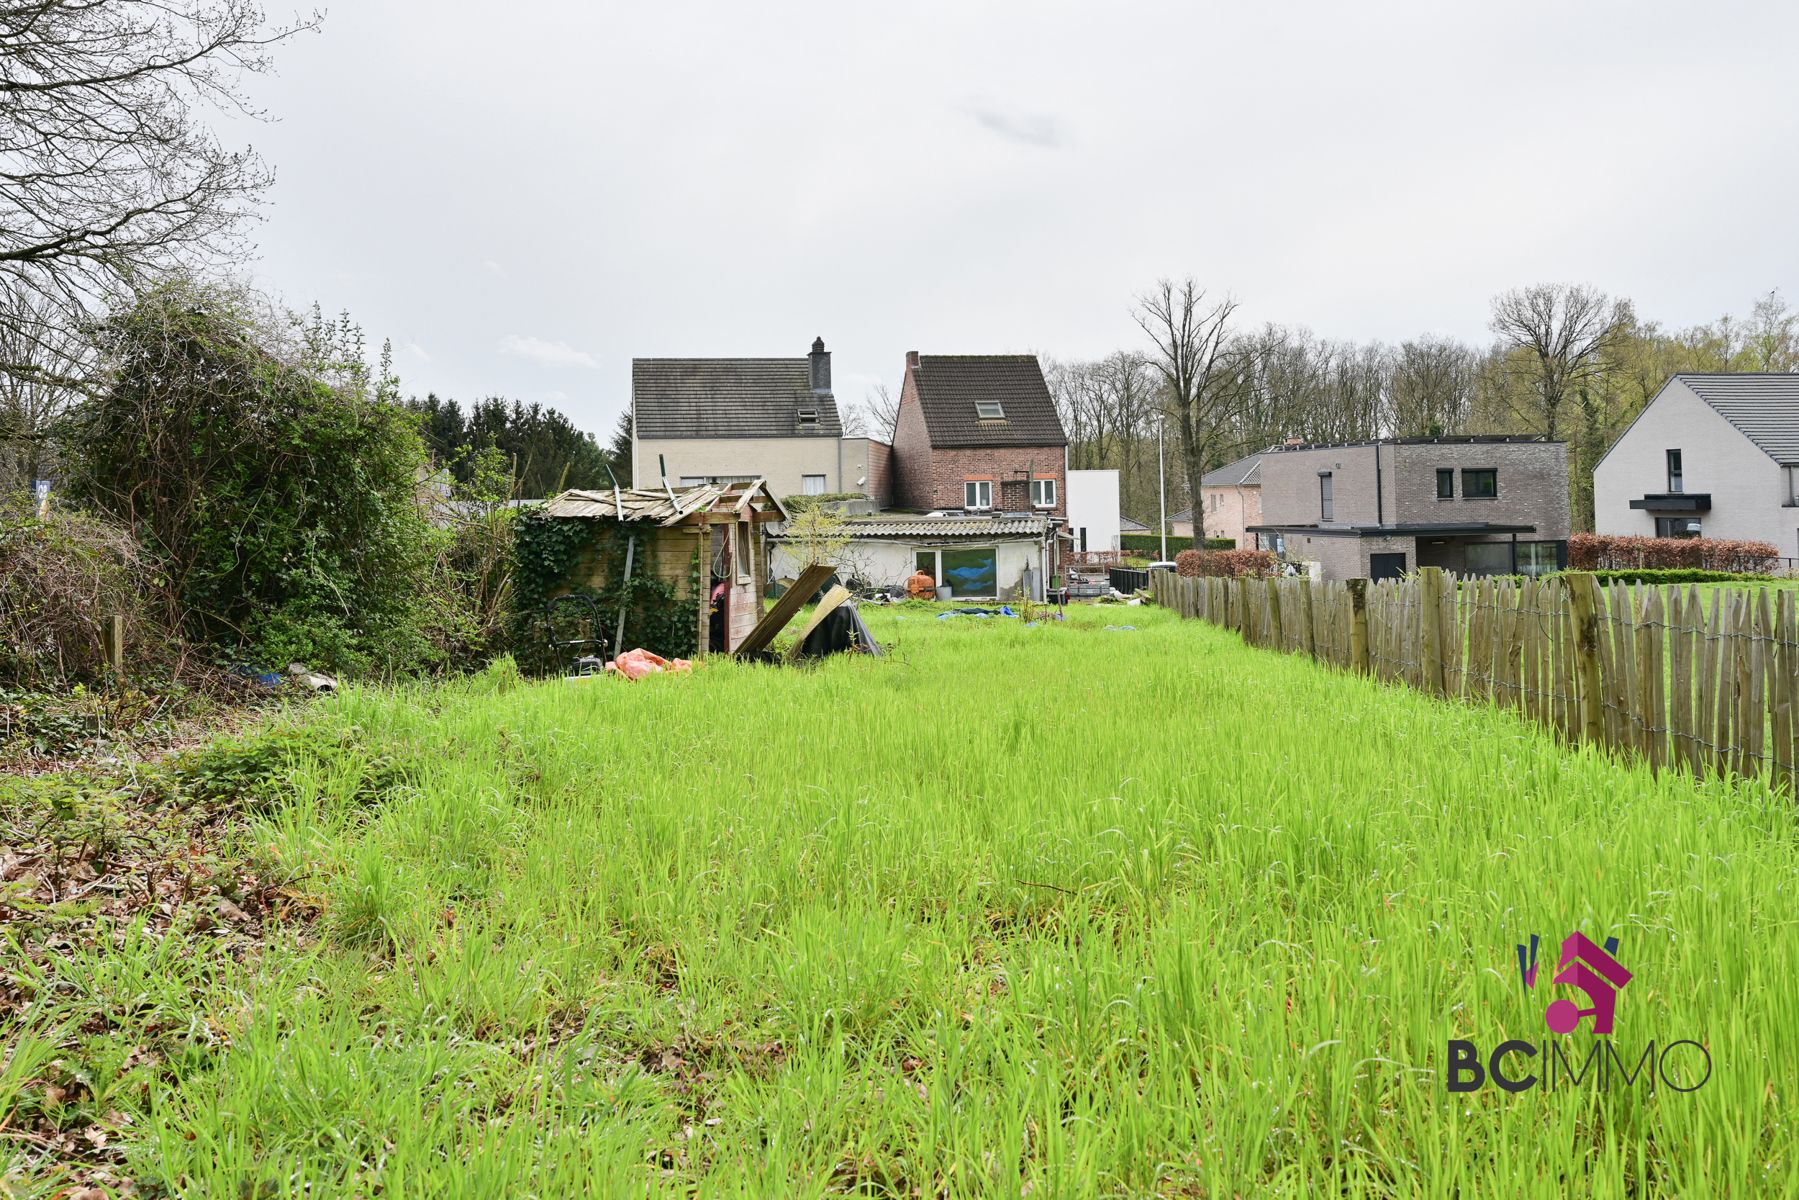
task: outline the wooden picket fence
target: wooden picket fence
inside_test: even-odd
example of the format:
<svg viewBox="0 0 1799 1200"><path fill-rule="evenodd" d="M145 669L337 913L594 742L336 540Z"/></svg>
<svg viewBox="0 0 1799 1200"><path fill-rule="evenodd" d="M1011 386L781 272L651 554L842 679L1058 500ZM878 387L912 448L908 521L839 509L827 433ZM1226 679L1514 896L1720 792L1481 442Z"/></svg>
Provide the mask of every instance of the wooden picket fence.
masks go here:
<svg viewBox="0 0 1799 1200"><path fill-rule="evenodd" d="M1572 741L1592 742L1641 757L1657 770L1674 767L1696 775L1757 777L1799 795L1799 621L1792 589L1666 587L1599 584L1591 575L1571 574L1548 580L1457 579L1428 567L1406 580L1317 582L1302 578L1233 579L1152 573L1156 602L1187 616L1235 629L1252 645L1289 652L1443 696L1510 707Z"/></svg>

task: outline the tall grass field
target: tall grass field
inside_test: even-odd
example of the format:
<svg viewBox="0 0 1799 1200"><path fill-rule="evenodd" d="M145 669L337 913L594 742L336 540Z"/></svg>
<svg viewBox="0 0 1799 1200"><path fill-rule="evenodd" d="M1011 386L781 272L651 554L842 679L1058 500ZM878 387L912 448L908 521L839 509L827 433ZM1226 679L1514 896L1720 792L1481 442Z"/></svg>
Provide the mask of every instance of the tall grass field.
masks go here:
<svg viewBox="0 0 1799 1200"><path fill-rule="evenodd" d="M1650 776L1491 710L1452 704L1241 645L1232 634L1145 607L1074 610L1065 623L954 618L907 606L866 614L890 655L780 668L711 660L690 676L530 683L503 669L437 689L352 691L291 718L282 770L237 811L231 851L306 903L241 957L204 954L206 931L155 941L126 927L37 966L0 1069L0 1123L43 1117L45 1062L60 1057L86 1072L85 1103L109 1111L136 1194L230 1198L700 1196L1538 1197L1787 1196L1799 1193L1799 906L1794 804L1754 786ZM1647 1072L1601 1079L1591 1022L1564 1036L1545 1027L1546 1004L1581 992L1549 982L1563 938L1580 930L1630 970L1609 1044L1627 1070L1656 1042ZM1451 1039L1491 1051L1516 1039L1502 1072L1537 1086L1449 1091ZM18 1142L0 1142L14 1194L50 1197L83 1182ZM1542 935L1537 986L1523 987L1515 946ZM1557 1052L1586 1076L1546 1082ZM158 1045L153 1068L128 1051Z"/></svg>

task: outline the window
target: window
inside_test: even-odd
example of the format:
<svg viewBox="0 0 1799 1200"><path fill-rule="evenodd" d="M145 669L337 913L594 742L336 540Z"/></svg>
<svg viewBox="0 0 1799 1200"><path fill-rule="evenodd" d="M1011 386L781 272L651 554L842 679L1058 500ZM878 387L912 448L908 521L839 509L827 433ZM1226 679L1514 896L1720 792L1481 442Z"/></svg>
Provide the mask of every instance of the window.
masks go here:
<svg viewBox="0 0 1799 1200"><path fill-rule="evenodd" d="M1333 476L1331 472L1319 472L1320 503L1320 521L1327 522L1334 520Z"/></svg>
<svg viewBox="0 0 1799 1200"><path fill-rule="evenodd" d="M1034 508L1053 508L1056 504L1056 481L1052 479L1033 479L1030 487L1031 503Z"/></svg>
<svg viewBox="0 0 1799 1200"><path fill-rule="evenodd" d="M1450 468L1436 470L1436 497L1441 500L1454 498L1455 494L1454 481L1454 470Z"/></svg>
<svg viewBox="0 0 1799 1200"><path fill-rule="evenodd" d="M808 474L802 476L802 494L809 495L822 495L826 493L826 476L822 474Z"/></svg>
<svg viewBox="0 0 1799 1200"><path fill-rule="evenodd" d="M915 569L928 575L941 587L948 586L956 598L997 597L997 549L993 547L976 548L922 549L915 552Z"/></svg>
<svg viewBox="0 0 1799 1200"><path fill-rule="evenodd" d="M798 410L798 423L803 428L817 427L819 411L815 408L805 408Z"/></svg>
<svg viewBox="0 0 1799 1200"><path fill-rule="evenodd" d="M705 484L707 481L706 477L700 476L680 476L678 483L682 488L699 486Z"/></svg>
<svg viewBox="0 0 1799 1200"><path fill-rule="evenodd" d="M1799 506L1799 466L1787 466L1785 470L1787 482L1787 497L1784 504L1791 506Z"/></svg>
<svg viewBox="0 0 1799 1200"><path fill-rule="evenodd" d="M1669 449L1665 451L1667 474L1667 491L1674 494L1683 493L1682 451L1678 449Z"/></svg>
<svg viewBox="0 0 1799 1200"><path fill-rule="evenodd" d="M975 549L946 549L939 552L941 564L941 582L948 585L956 597L991 597L997 595L996 549L992 547Z"/></svg>
<svg viewBox="0 0 1799 1200"><path fill-rule="evenodd" d="M736 577L739 584L753 583L753 553L750 521L738 521L735 526L737 533L737 543L734 555Z"/></svg>
<svg viewBox="0 0 1799 1200"><path fill-rule="evenodd" d="M992 482L971 480L965 483L965 492L964 507L968 509L988 509L992 507Z"/></svg>
<svg viewBox="0 0 1799 1200"><path fill-rule="evenodd" d="M1220 497L1216 492L1208 497L1208 509L1214 513L1218 512Z"/></svg>
<svg viewBox="0 0 1799 1200"><path fill-rule="evenodd" d="M1497 498L1497 470L1490 468L1480 469L1463 469L1462 474L1463 499Z"/></svg>
<svg viewBox="0 0 1799 1200"><path fill-rule="evenodd" d="M1656 517L1656 537L1682 539L1701 537L1701 520L1689 517Z"/></svg>
<svg viewBox="0 0 1799 1200"><path fill-rule="evenodd" d="M1517 547L1517 569L1522 574L1534 577L1545 575L1560 569L1565 564L1565 543L1550 541L1518 542Z"/></svg>
<svg viewBox="0 0 1799 1200"><path fill-rule="evenodd" d="M976 401L977 418L984 421L991 420L1005 420L1003 407L999 401Z"/></svg>
<svg viewBox="0 0 1799 1200"><path fill-rule="evenodd" d="M1512 549L1510 543L1500 542L1470 542L1465 546L1464 567L1466 574L1476 576L1487 576L1509 574L1511 570Z"/></svg>

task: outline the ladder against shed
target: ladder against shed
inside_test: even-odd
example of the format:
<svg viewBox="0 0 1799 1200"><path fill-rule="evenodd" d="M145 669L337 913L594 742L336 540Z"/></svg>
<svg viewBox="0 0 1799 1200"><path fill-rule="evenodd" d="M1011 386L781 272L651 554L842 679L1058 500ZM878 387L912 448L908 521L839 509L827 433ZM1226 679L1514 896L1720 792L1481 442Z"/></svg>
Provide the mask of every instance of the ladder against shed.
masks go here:
<svg viewBox="0 0 1799 1200"><path fill-rule="evenodd" d="M732 651L760 619L767 580L766 523L786 518L785 510L761 478L750 482L725 485L711 484L672 489L567 490L546 503L545 515L553 518L636 524L649 544L639 546L634 558L635 569L651 571L670 584L679 603L695 601L693 569L697 552L700 564L697 641L698 653ZM710 646L710 595L715 571L724 577L725 646ZM614 581L603 576L604 567L589 553L568 580L570 587L588 586L601 591ZM624 641L631 642L631 631L627 625Z"/></svg>

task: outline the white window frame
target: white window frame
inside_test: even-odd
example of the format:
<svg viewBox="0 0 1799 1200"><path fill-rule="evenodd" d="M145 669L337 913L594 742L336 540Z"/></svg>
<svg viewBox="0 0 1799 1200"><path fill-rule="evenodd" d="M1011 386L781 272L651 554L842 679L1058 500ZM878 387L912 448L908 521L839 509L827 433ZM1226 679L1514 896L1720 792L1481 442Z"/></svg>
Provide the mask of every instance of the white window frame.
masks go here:
<svg viewBox="0 0 1799 1200"><path fill-rule="evenodd" d="M1785 470L1787 485L1787 497L1785 503L1791 506L1799 506L1799 466L1787 466Z"/></svg>
<svg viewBox="0 0 1799 1200"><path fill-rule="evenodd" d="M827 493L828 487L828 477L823 474L803 474L802 479L802 495L823 495Z"/></svg>
<svg viewBox="0 0 1799 1200"><path fill-rule="evenodd" d="M990 480L966 480L964 486L964 508L968 510L990 510L993 506L992 488L994 483Z"/></svg>
<svg viewBox="0 0 1799 1200"><path fill-rule="evenodd" d="M754 555L751 521L739 521L734 524L738 534L737 544L734 555L736 581L740 584L754 583L753 560Z"/></svg>
<svg viewBox="0 0 1799 1200"><path fill-rule="evenodd" d="M1030 480L1030 494L1032 508L1052 509L1056 507L1057 497L1056 480L1051 477Z"/></svg>
<svg viewBox="0 0 1799 1200"><path fill-rule="evenodd" d="M977 420L1005 420L1003 405L999 401L977 401L975 406L977 411Z"/></svg>
<svg viewBox="0 0 1799 1200"><path fill-rule="evenodd" d="M997 598L1001 590L998 573L1000 560L998 543L981 543L966 546L958 545L914 546L914 563L920 555L931 555L932 568L929 572L936 586L940 587L944 586L944 576L942 562L942 555L945 550L954 551L973 551L990 550L994 555L995 591L993 598Z"/></svg>

